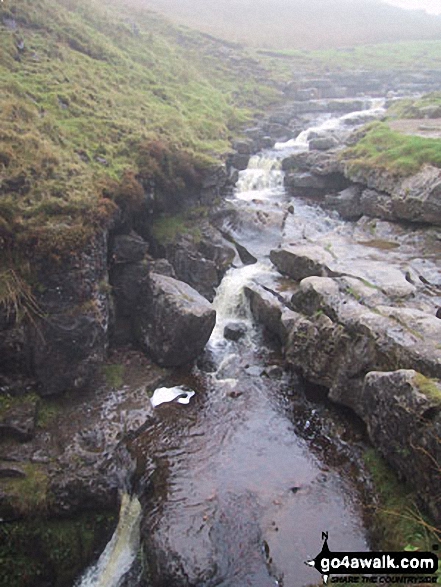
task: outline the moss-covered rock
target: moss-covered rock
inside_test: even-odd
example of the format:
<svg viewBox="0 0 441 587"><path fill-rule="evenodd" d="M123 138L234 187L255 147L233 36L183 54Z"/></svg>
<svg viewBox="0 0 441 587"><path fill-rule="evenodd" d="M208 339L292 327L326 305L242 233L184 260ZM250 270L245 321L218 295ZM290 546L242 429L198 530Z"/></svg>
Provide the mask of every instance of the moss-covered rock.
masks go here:
<svg viewBox="0 0 441 587"><path fill-rule="evenodd" d="M70 519L48 519L40 517L0 525L0 587L47 587L70 587L81 571L99 554L110 537L116 525L116 517L114 513L107 511L84 514Z"/></svg>

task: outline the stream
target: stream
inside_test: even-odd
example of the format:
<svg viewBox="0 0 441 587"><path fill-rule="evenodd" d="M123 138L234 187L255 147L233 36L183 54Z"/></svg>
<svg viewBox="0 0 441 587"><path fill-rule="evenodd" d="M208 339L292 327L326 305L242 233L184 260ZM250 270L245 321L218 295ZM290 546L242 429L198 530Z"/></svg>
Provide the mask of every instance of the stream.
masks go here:
<svg viewBox="0 0 441 587"><path fill-rule="evenodd" d="M203 358L192 372L175 375L169 386L183 385L196 393L180 403L174 401L155 406L152 425L133 443L139 459L152 458L156 468L153 478L144 479L139 497L143 508L141 526L143 557L150 570L151 587L197 586L202 587L268 587L272 586L299 587L320 583L320 574L303 563L321 551L322 532L329 532L330 550L365 551L369 549L357 476L357 466L345 450L339 450L331 439L334 434L344 449L350 441L358 442L356 426L346 415L324 401L310 396L300 380L283 371L279 351L267 340L253 322L244 291L245 285L254 282L270 287L284 282L269 260L269 251L287 239L295 239L299 230L319 235L342 221L311 203L295 200L295 216L300 219L295 225L287 209L290 203L283 186L282 159L294 151L308 150L308 134L324 130L334 133L346 132L351 123L355 125L382 114L381 104L374 101L370 110L341 117L324 116L294 140L252 157L247 170L241 172L235 193L226 203L237 213L224 229L257 259L256 263L244 266L238 258L219 286L214 303L217 313L217 322ZM113 564L113 582L102 581L117 540L115 536L97 572L100 561L79 584L83 587L103 585L120 586L127 568L121 563ZM138 512L138 517L128 531L133 559L139 545L132 540L141 517L141 509L124 503L125 511ZM231 322L239 324L242 337L238 341L226 340L223 329Z"/></svg>

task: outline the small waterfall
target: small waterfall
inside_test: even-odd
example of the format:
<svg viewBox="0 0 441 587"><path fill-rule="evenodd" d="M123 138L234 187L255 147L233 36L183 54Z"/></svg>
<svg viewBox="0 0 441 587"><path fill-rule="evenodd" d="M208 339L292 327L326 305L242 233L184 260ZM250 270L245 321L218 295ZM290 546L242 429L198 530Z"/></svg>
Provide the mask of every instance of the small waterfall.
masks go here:
<svg viewBox="0 0 441 587"><path fill-rule="evenodd" d="M130 569L136 556L139 547L140 535L141 504L136 496L131 497L126 492L122 495L118 525L112 537L96 564L92 565L75 585L75 587L118 587L124 576Z"/></svg>
<svg viewBox="0 0 441 587"><path fill-rule="evenodd" d="M245 293L245 287L250 284L257 275L270 272L270 268L260 263L230 269L224 277L218 289L213 304L216 310L216 325L211 336L210 341L215 343L223 339L223 331L227 322L236 320L251 323L252 319L251 313Z"/></svg>
<svg viewBox="0 0 441 587"><path fill-rule="evenodd" d="M325 133L338 139L345 139L350 132L350 129L380 118L385 115L385 99L373 99L368 101L364 110L352 112L338 117L328 115L321 118L316 125L310 127L303 131L294 139L281 143L276 143L274 149L277 151L287 151L296 152L309 150L309 142L315 135L319 135Z"/></svg>
<svg viewBox="0 0 441 587"><path fill-rule="evenodd" d="M283 172L281 169L281 160L264 154L251 156L247 169L241 172L236 186L236 196L240 198L241 194L245 194L249 192L267 190L275 190L283 187Z"/></svg>

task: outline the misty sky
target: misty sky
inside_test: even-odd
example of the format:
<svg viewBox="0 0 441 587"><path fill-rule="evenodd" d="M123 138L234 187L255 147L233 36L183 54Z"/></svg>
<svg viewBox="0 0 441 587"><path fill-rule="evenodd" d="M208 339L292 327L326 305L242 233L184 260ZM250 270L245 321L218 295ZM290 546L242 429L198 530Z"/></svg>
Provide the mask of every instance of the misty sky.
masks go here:
<svg viewBox="0 0 441 587"><path fill-rule="evenodd" d="M441 15L441 0L383 0L387 3L401 8L410 9L422 9L427 11L428 13Z"/></svg>

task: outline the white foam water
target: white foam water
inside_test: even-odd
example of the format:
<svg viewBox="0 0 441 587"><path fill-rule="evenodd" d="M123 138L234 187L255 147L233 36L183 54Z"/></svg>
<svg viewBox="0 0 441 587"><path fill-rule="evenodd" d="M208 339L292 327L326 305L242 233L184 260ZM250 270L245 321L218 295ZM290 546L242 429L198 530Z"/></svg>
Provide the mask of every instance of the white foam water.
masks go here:
<svg viewBox="0 0 441 587"><path fill-rule="evenodd" d="M121 504L118 525L112 537L96 564L88 568L79 581L75 583L75 587L119 587L124 576L130 569L135 559L139 547L140 535L141 504L136 496L131 496L127 493L123 493L121 497Z"/></svg>

